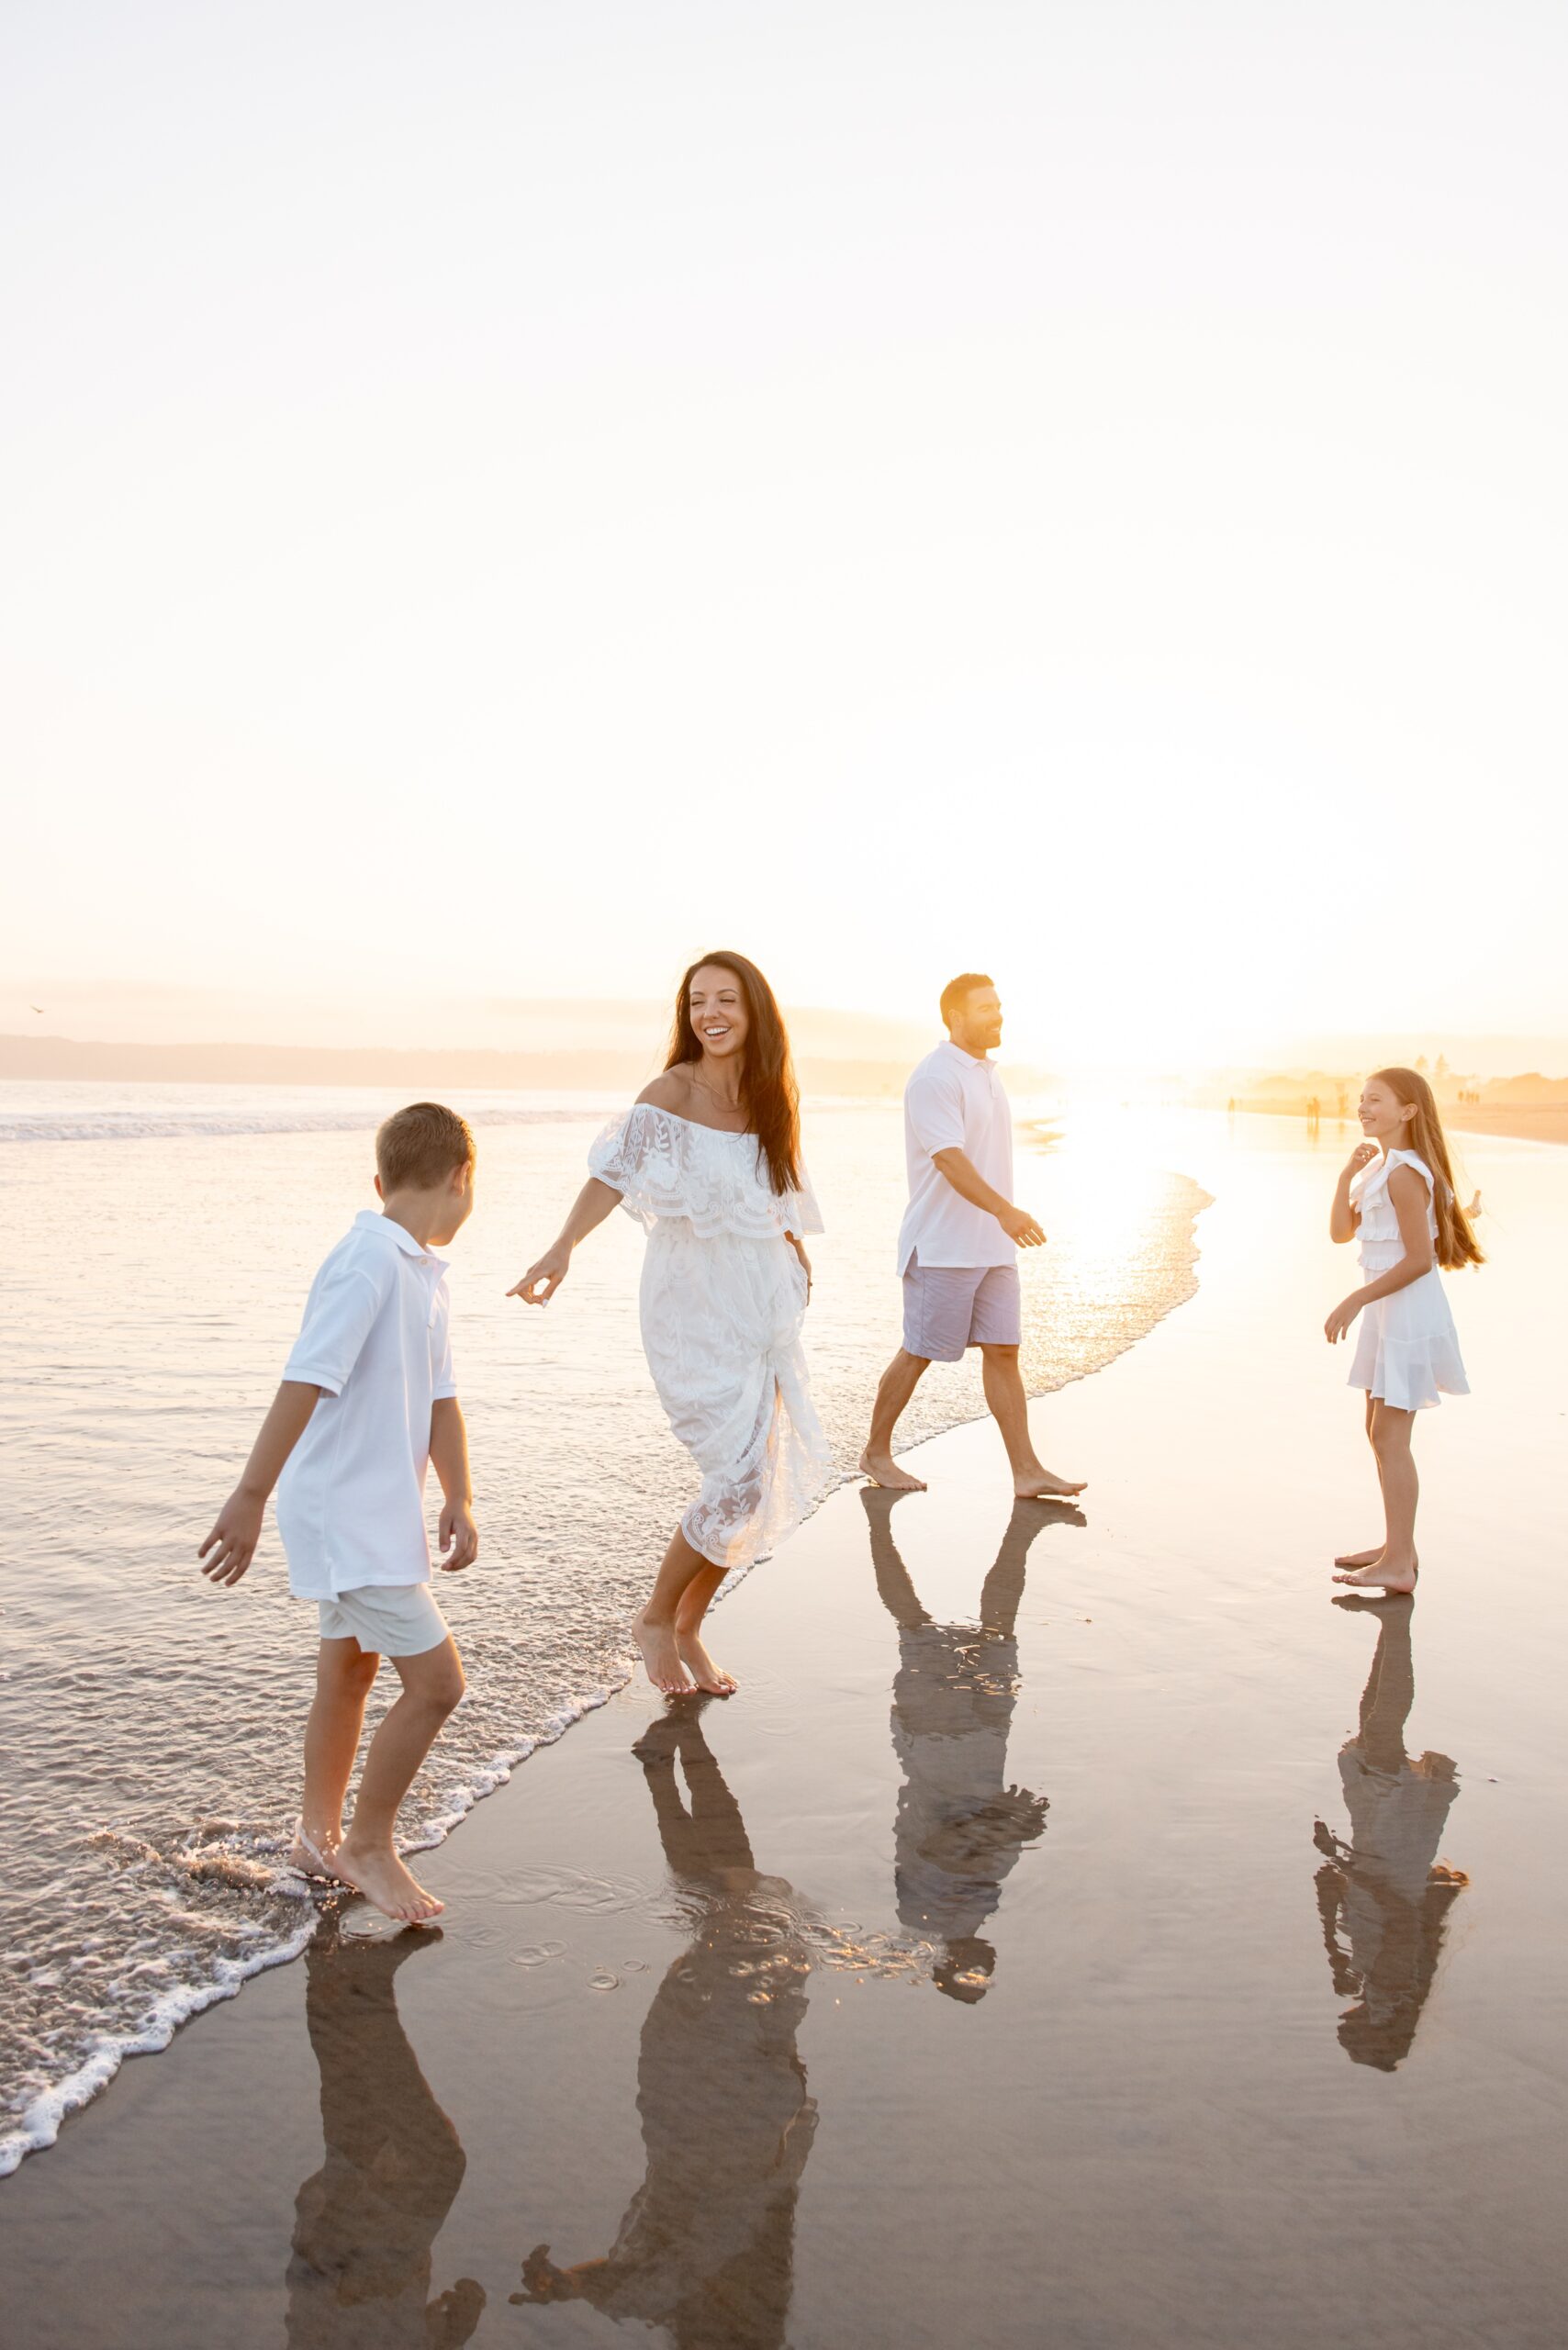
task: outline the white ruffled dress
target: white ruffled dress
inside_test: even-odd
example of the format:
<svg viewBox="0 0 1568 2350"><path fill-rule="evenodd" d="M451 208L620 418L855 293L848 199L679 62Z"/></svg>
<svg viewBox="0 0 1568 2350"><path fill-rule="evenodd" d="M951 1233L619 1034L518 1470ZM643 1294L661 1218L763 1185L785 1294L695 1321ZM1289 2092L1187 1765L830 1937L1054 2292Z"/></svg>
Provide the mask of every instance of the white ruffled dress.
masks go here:
<svg viewBox="0 0 1568 2350"><path fill-rule="evenodd" d="M1441 1393L1466 1394L1469 1391L1451 1313L1436 1265L1417 1281L1361 1308L1356 1350L1347 1382L1401 1410L1417 1410L1439 1404ZM1373 1279L1398 1264L1405 1252L1387 1182L1395 1166L1409 1165L1426 1181L1428 1234L1437 1240L1433 1173L1412 1150L1392 1149L1360 1171L1350 1183L1350 1202L1359 1219L1360 1261L1364 1273Z"/></svg>
<svg viewBox="0 0 1568 2350"><path fill-rule="evenodd" d="M747 1566L787 1536L818 1501L834 1474L829 1447L812 1404L801 1338L808 1282L786 1233L805 1237L823 1230L809 1181L783 1196L773 1192L756 1136L709 1128L648 1104L639 1104L603 1131L588 1153L591 1175L621 1193L622 1206L647 1229L647 1244L641 1289L641 1329L647 1361L670 1425L701 1472L701 1488L681 1520L686 1539L703 1558L727 1570Z"/></svg>

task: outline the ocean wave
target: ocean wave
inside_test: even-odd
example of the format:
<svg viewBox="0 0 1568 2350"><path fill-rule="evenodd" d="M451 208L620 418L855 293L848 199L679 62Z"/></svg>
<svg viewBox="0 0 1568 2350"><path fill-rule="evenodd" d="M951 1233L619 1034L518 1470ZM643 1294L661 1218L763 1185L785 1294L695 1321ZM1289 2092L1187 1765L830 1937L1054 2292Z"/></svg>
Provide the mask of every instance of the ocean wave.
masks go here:
<svg viewBox="0 0 1568 2350"><path fill-rule="evenodd" d="M0 1112L0 1143L136 1141L196 1136L216 1137L300 1133L371 1131L386 1113L382 1104L373 1108L320 1112L281 1110L245 1113L174 1110L157 1114L142 1109L118 1113L96 1109L74 1116L53 1112L45 1116ZM578 1121L596 1113L591 1106L554 1109L520 1106L470 1110L465 1113L471 1126L499 1127Z"/></svg>

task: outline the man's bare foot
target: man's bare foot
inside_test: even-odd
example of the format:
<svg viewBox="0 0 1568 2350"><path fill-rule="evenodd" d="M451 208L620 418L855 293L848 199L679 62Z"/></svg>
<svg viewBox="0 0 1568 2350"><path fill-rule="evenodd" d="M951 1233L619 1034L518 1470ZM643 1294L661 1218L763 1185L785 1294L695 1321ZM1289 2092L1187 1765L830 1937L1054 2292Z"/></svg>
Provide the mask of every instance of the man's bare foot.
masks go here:
<svg viewBox="0 0 1568 2350"><path fill-rule="evenodd" d="M1022 1499L1070 1498L1086 1490L1087 1481L1066 1481L1043 1469L1014 1478L1015 1498Z"/></svg>
<svg viewBox="0 0 1568 2350"><path fill-rule="evenodd" d="M417 1925L429 1923L444 1909L444 1904L420 1885L395 1852L388 1848L355 1849L353 1829L333 1855L334 1868L342 1881L394 1921Z"/></svg>
<svg viewBox="0 0 1568 2350"><path fill-rule="evenodd" d="M673 1626L649 1624L644 1617L634 1619L631 1628L651 1684L668 1695L689 1693L694 1685L684 1671Z"/></svg>
<svg viewBox="0 0 1568 2350"><path fill-rule="evenodd" d="M683 1631L678 1626L675 1637L678 1652L696 1688L723 1698L736 1693L739 1684L734 1676L716 1665L697 1632Z"/></svg>
<svg viewBox="0 0 1568 2350"><path fill-rule="evenodd" d="M927 1489L924 1482L897 1466L889 1452L873 1452L868 1446L861 1454L858 1464L860 1472L879 1486L890 1491L924 1491Z"/></svg>
<svg viewBox="0 0 1568 2350"><path fill-rule="evenodd" d="M1376 1560L1354 1572L1337 1572L1331 1579L1336 1583L1352 1589L1381 1589L1390 1596L1407 1595L1415 1591L1418 1573L1418 1561L1413 1552L1404 1561L1389 1555L1385 1550Z"/></svg>

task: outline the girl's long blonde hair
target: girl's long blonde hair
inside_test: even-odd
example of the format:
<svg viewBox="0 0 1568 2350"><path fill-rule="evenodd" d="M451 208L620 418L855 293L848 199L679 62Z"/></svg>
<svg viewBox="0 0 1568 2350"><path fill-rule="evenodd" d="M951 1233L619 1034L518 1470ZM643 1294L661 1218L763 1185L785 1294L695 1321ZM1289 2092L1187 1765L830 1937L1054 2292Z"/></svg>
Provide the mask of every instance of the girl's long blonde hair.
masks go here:
<svg viewBox="0 0 1568 2350"><path fill-rule="evenodd" d="M1428 1080L1416 1070L1396 1066L1373 1072L1375 1080L1388 1086L1403 1107L1414 1106L1416 1115L1403 1126L1400 1147L1408 1147L1424 1161L1434 1176L1434 1208L1438 1230L1436 1251L1438 1265L1449 1270L1485 1261L1466 1213L1458 1200L1447 1144L1435 1096Z"/></svg>

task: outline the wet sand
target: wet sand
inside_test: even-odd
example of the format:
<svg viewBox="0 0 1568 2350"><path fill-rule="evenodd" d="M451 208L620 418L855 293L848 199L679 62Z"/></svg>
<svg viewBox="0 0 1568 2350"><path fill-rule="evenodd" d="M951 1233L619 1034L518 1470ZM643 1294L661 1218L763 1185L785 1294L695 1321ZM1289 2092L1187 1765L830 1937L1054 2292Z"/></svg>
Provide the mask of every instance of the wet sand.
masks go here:
<svg viewBox="0 0 1568 2350"><path fill-rule="evenodd" d="M359 1942L334 1933L140 2062L0 2189L10 2322L30 2350L570 2343L664 2338L683 2345L1543 2345L1562 2339L1562 2132L1568 2106L1561 1875L1564 1377L1551 1336L1568 1304L1568 1278L1542 1238L1565 1196L1555 1154L1472 1150L1496 1212L1489 1275L1454 1287L1474 1394L1422 1427L1424 1586L1414 1606L1337 1608L1329 1600L1328 1554L1375 1529L1357 1411L1319 1325L1352 1277L1347 1255L1313 1243L1332 1164L1281 1140L1240 1164L1206 1168L1199 1294L1105 1371L1034 1407L1045 1458L1092 1481L1082 1509L1010 1505L992 1429L963 1427L909 1456L933 1490L900 1501L844 1490L716 1617L712 1646L746 1684L740 1699L662 1710L633 1687L525 1768L428 1863L451 1919L442 1936Z"/></svg>

